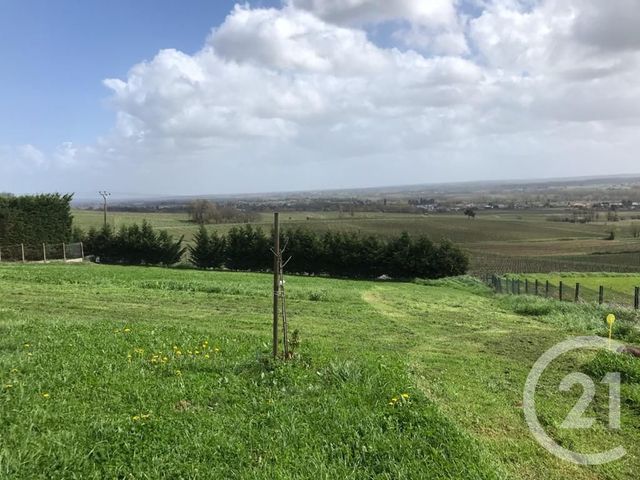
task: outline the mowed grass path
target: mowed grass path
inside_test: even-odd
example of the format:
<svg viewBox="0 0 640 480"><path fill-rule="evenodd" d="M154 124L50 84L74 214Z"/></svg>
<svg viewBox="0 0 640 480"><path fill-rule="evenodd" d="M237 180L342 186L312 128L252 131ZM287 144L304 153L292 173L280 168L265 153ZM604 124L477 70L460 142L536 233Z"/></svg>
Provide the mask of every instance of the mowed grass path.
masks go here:
<svg viewBox="0 0 640 480"><path fill-rule="evenodd" d="M534 361L551 345L575 333L603 333L598 311L584 311L593 318L589 328L563 326L562 318L521 316L509 301L491 296L481 286L465 280L435 282L429 285L346 281L316 278L287 277L290 324L301 332L300 359L283 366L268 361L270 330L270 275L84 265L0 266L0 381L0 478L559 478L630 478L639 466L640 402L635 385L624 389L623 430L617 433L601 426L582 433L557 429L581 392L562 395L556 391L560 372L552 372L542 389L542 421L563 444L586 450L606 449L622 443L630 452L622 461L603 467L579 467L556 460L534 442L524 424L521 403L524 381ZM565 360L568 366L579 369L593 360L592 353ZM606 420L606 408L595 404L588 413Z"/></svg>

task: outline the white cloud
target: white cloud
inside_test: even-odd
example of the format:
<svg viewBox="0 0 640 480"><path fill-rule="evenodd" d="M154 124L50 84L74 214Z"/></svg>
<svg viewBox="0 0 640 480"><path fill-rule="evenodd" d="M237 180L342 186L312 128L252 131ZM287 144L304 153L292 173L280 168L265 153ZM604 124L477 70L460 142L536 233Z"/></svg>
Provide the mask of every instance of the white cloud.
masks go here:
<svg viewBox="0 0 640 480"><path fill-rule="evenodd" d="M117 120L113 130L88 147L67 143L51 154L0 149L0 158L14 157L38 170L68 168L94 180L116 182L128 191L201 192L289 189L514 176L603 173L637 169L631 152L640 146L635 130L640 118L639 54L638 35L630 26L638 14L631 1L543 0L539 1L495 0L476 2L481 12L473 17L460 1L362 0L291 0L281 8L263 9L237 5L222 24L215 27L199 52L191 55L175 50L161 50L152 60L133 66L125 79L106 79ZM393 24L392 45L374 42L369 28L373 25ZM609 37L605 32L620 19L620 31ZM571 166L580 158L581 171ZM599 160L606 154L606 168Z"/></svg>

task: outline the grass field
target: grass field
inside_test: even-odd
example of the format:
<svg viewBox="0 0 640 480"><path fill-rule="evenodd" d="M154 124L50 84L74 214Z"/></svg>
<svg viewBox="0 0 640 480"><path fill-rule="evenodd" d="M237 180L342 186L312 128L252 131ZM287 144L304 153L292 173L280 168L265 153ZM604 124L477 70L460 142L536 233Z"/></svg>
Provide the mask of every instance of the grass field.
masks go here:
<svg viewBox="0 0 640 480"><path fill-rule="evenodd" d="M583 305L561 305L529 297L496 297L470 278L418 283L361 282L316 278L288 277L289 321L301 334L300 358L286 365L270 361L270 275L149 268L53 265L0 265L0 377L0 425L0 478L421 478L632 479L640 467L640 387L637 376L630 374L623 385L622 431L612 431L601 425L585 431L562 430L558 426L581 392L560 393L556 387L566 368L595 371L603 361L591 352L565 358L543 378L538 400L543 425L565 446L592 451L622 444L630 453L621 461L601 467L579 467L559 461L537 445L526 427L521 407L523 383L534 361L550 346L574 334L606 334L605 310ZM639 342L638 324L632 313L621 311L619 338ZM606 409L595 401L587 414L606 421ZM603 401L606 391L598 391L597 401Z"/></svg>
<svg viewBox="0 0 640 480"><path fill-rule="evenodd" d="M484 273L580 271L592 272L603 271L640 272L640 240L632 238L628 221L617 222L613 227L617 230L616 240L605 240L612 226L600 221L584 225L546 221L550 213L531 211L513 212L481 212L475 220L470 220L461 214L446 214L428 215L377 213L356 213L352 216L338 213L296 212L282 214L281 219L285 228L301 226L320 232L331 230L353 231L384 236L397 235L403 231L418 235L424 234L436 240L446 237L467 249L471 256L473 273ZM184 235L186 241L190 242L198 226L189 222L186 214L170 213L126 213L114 212L109 214L109 221L116 227L145 219L158 228L164 229L176 236ZM92 226L99 227L103 221L101 212L74 210L75 224L86 230ZM271 214L262 214L258 224L268 231L271 227ZM234 225L224 224L208 227L223 233Z"/></svg>

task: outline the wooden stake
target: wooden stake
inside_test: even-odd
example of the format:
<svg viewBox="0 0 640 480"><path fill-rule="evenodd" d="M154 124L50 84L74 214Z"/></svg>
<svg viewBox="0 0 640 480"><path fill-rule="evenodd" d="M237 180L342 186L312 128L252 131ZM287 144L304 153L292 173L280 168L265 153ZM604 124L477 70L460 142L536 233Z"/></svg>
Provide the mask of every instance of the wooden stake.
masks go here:
<svg viewBox="0 0 640 480"><path fill-rule="evenodd" d="M604 302L604 286L599 286L599 303L601 306Z"/></svg>
<svg viewBox="0 0 640 480"><path fill-rule="evenodd" d="M45 263L47 262L46 251L46 244L44 243L42 244L43 248L43 262Z"/></svg>
<svg viewBox="0 0 640 480"><path fill-rule="evenodd" d="M25 259L25 252L24 245L22 242L21 246L22 260L22 261L24 264L26 260Z"/></svg>
<svg viewBox="0 0 640 480"><path fill-rule="evenodd" d="M280 246L279 223L279 213L275 212L274 215L274 247L273 288L273 357L277 359L278 351L278 318L279 312L278 307L278 303L280 291L280 283L279 279L280 273Z"/></svg>
<svg viewBox="0 0 640 480"><path fill-rule="evenodd" d="M563 283L561 280L559 283L559 300L562 301L563 299Z"/></svg>
<svg viewBox="0 0 640 480"><path fill-rule="evenodd" d="M84 249L83 242L80 242L81 254L81 259L84 260Z"/></svg>
<svg viewBox="0 0 640 480"><path fill-rule="evenodd" d="M634 306L635 310L639 310L640 308L640 287L635 287L634 302Z"/></svg>
<svg viewBox="0 0 640 480"><path fill-rule="evenodd" d="M66 247L65 243L62 244L63 252L63 260L66 264L67 259L66 256Z"/></svg>
<svg viewBox="0 0 640 480"><path fill-rule="evenodd" d="M580 294L580 283L576 283L575 290L575 303L577 303L579 302Z"/></svg>

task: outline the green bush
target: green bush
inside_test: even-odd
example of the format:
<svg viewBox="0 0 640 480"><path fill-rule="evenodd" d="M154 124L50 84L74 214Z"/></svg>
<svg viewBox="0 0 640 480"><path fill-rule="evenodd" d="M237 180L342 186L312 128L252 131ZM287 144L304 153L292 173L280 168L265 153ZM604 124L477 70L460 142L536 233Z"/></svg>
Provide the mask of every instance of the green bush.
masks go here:
<svg viewBox="0 0 640 480"><path fill-rule="evenodd" d="M226 241L224 237L220 238L215 230L211 235L203 225L199 230L194 237L194 245L189 247L190 258L190 262L195 266L202 269L217 268L221 267L225 259L225 251Z"/></svg>
<svg viewBox="0 0 640 480"><path fill-rule="evenodd" d="M129 226L122 226L115 235L110 225L105 225L101 230L91 229L87 235L85 241L86 252L97 257L101 263L125 264L134 265L171 265L179 262L186 250L182 245L183 241L182 236L177 242L165 231L155 232L149 223L143 221L142 225L133 224Z"/></svg>
<svg viewBox="0 0 640 480"><path fill-rule="evenodd" d="M26 244L59 243L68 242L72 236L72 219L70 205L73 195L61 195L56 193L31 196L0 196L0 244Z"/></svg>

